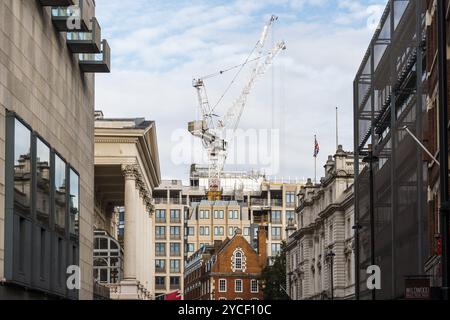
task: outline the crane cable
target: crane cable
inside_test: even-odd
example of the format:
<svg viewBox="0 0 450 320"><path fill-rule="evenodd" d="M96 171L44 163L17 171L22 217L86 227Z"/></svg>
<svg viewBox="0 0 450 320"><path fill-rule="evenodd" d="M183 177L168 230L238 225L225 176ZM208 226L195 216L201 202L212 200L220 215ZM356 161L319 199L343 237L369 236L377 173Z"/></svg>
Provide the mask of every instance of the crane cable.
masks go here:
<svg viewBox="0 0 450 320"><path fill-rule="evenodd" d="M244 63L226 69L213 74L211 74L201 78L203 80L204 80L218 76L233 70L239 68L239 69L226 89L212 109L211 114L215 111L219 104L220 104L235 82L245 66L249 63L260 60L263 56L261 55L253 59L250 59L259 45L261 41L258 41L246 59Z"/></svg>

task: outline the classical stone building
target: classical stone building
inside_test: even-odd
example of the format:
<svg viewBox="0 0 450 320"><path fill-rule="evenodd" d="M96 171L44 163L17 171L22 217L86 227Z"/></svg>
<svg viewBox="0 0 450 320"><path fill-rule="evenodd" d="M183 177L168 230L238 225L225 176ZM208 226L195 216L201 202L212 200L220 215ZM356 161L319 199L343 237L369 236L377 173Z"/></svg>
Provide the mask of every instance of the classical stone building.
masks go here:
<svg viewBox="0 0 450 320"><path fill-rule="evenodd" d="M141 118L129 119L110 119L104 118L102 112L97 112L95 124L95 233L98 240L97 253L103 252L103 256L94 255L94 262L95 274L97 281L110 287L112 300L154 299L154 282L155 270L154 266L155 248L153 190L161 181L155 122ZM124 228L122 240L117 231L122 225ZM118 215L123 216L123 226L118 220Z"/></svg>
<svg viewBox="0 0 450 320"><path fill-rule="evenodd" d="M92 265L94 196L94 121L93 116L95 99L94 72L109 72L110 51L106 41L102 42L100 28L95 16L95 2L91 0L1 0L0 6L0 299L51 299L56 298L93 299ZM80 267L81 286L79 291L66 286L67 270L71 265Z"/></svg>
<svg viewBox="0 0 450 320"><path fill-rule="evenodd" d="M187 299L194 300L263 300L263 292L260 277L263 269L267 263L266 244L267 238L266 227L260 226L258 230L258 248L256 251L242 235L242 230L238 228L232 238L227 238L223 241L219 240L215 241L213 246L208 245L202 248L188 259L186 266L185 280L185 294Z"/></svg>
<svg viewBox="0 0 450 320"><path fill-rule="evenodd" d="M299 191L298 198L297 217L299 224L297 229L292 223L286 228L289 235L287 243L287 291L291 298L295 300L315 299L331 299L332 289L334 299L351 299L354 295L354 244L353 227L354 223L353 170L353 154L344 151L340 145L334 157L330 156L325 166L325 177L321 179L320 184L314 184L310 181Z"/></svg>

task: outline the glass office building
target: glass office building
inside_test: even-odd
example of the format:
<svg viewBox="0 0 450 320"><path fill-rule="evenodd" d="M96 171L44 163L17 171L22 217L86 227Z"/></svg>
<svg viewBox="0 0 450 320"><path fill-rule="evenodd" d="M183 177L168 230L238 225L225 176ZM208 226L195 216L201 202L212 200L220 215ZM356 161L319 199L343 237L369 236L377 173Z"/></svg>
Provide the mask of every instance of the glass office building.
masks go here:
<svg viewBox="0 0 450 320"><path fill-rule="evenodd" d="M376 290L376 299L395 299L405 297L405 282L408 278L424 275L424 263L428 256L427 240L427 200L426 195L427 165L421 148L404 128L407 126L412 133L422 141L426 128L426 99L425 85L426 75L425 14L426 10L425 1L389 0L379 24L356 76L354 84L354 115L355 171L355 220L359 236L356 244L359 257L356 262L357 271L359 276L359 290L361 299L371 299L371 293L367 287L367 267L371 265L371 250L370 185L373 183L375 262L381 269L381 290ZM370 177L368 164L358 162L368 154L370 144L377 160L373 164L373 181Z"/></svg>

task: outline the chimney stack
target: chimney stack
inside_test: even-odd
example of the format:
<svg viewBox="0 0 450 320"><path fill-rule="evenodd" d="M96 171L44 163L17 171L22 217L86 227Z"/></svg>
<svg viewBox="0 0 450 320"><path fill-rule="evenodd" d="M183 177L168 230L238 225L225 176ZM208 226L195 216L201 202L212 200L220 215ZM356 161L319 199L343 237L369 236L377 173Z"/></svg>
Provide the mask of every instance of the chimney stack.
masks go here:
<svg viewBox="0 0 450 320"><path fill-rule="evenodd" d="M260 265L264 268L266 266L267 262L267 232L265 226L260 225L258 229L258 252Z"/></svg>

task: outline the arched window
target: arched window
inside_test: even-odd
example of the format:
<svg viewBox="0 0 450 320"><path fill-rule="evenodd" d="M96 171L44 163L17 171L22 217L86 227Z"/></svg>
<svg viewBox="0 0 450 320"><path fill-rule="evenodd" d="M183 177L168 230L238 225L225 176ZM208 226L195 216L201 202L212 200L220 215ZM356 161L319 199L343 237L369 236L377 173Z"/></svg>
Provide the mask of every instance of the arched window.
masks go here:
<svg viewBox="0 0 450 320"><path fill-rule="evenodd" d="M246 258L244 253L242 249L237 247L232 256L231 266L233 271L234 272L245 272L246 268Z"/></svg>
<svg viewBox="0 0 450 320"><path fill-rule="evenodd" d="M242 253L239 251L235 253L235 269L238 270L242 270Z"/></svg>
<svg viewBox="0 0 450 320"><path fill-rule="evenodd" d="M94 230L94 279L101 283L109 284L118 283L122 280L123 270L123 251L118 242L114 238L110 237L106 231L100 230Z"/></svg>

